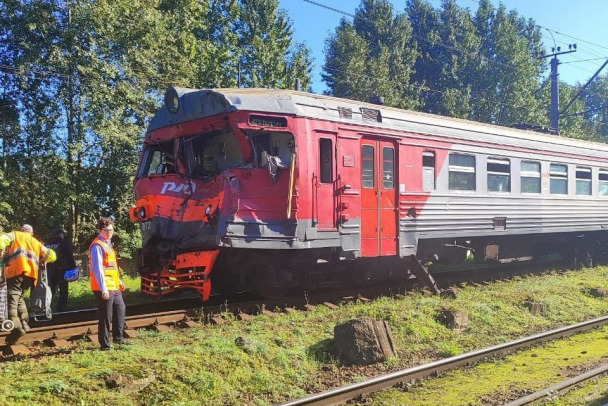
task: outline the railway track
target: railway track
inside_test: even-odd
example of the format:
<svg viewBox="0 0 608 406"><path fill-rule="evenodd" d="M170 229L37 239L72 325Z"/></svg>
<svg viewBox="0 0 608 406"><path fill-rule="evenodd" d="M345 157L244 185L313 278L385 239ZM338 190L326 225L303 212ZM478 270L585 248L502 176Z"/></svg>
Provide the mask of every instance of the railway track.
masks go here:
<svg viewBox="0 0 608 406"><path fill-rule="evenodd" d="M137 335L137 329L151 329L164 332L172 326L191 326L195 323L221 323L225 314L231 314L240 320L250 320L253 315L263 312L269 313L267 309L284 311L313 309L316 304L335 306L340 303L359 300L366 301L382 296L394 296L416 289L416 279L408 279L398 284L370 286L363 288L356 288L308 293L301 292L288 297L271 300L261 300L248 294L232 297L229 301L221 297L212 297L210 301L205 303L204 311L200 310L202 303L196 298L147 303L127 306L126 334L132 337ZM13 346L3 345L7 332L0 332L0 350L9 360L15 355L28 355L46 347L63 348L72 346L72 340L85 339L97 345L97 321L96 308L57 314L51 321L31 322L32 330ZM492 268L466 269L438 273L436 278L439 285L443 290L462 283L488 284L493 280L516 276L523 276L547 270L547 263L512 263L498 265Z"/></svg>
<svg viewBox="0 0 608 406"><path fill-rule="evenodd" d="M548 387L505 404L505 406L523 406L552 395L566 391L586 381L608 373L608 364L604 364L599 367L595 368L584 373L552 386Z"/></svg>
<svg viewBox="0 0 608 406"><path fill-rule="evenodd" d="M395 385L441 373L453 369L472 364L484 359L503 355L525 347L536 345L543 342L566 337L598 327L608 325L608 316L606 316L527 337L506 343L493 346L423 365L405 369L376 377L360 382L325 391L298 399L282 403L281 406L324 406L341 404L356 397L389 388ZM513 405L523 405L528 403L513 403ZM579 382L567 384L571 387ZM597 375L604 372L600 371L594 374ZM525 402L530 402L537 399L533 399Z"/></svg>

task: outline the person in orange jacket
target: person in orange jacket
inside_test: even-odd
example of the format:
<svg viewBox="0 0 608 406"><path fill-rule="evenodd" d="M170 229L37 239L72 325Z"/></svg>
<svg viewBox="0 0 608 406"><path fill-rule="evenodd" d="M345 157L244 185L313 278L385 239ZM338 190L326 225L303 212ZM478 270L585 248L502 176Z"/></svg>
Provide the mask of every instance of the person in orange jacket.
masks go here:
<svg viewBox="0 0 608 406"><path fill-rule="evenodd" d="M113 342L117 344L127 345L131 344L124 336L126 308L122 295L125 286L121 279L116 254L111 242L114 231L114 221L109 218L101 218L97 224L98 236L94 239L89 248L89 263L91 287L96 299L99 313L98 330L98 338L101 350L105 351L111 349L110 336L110 327L112 327Z"/></svg>
<svg viewBox="0 0 608 406"><path fill-rule="evenodd" d="M14 344L29 331L29 316L24 298L27 291L36 285L39 275L39 262L54 262L57 254L51 249L47 248L33 236L33 228L26 223L18 230L0 235L0 249L6 249L5 256L5 276L7 281L8 301L7 299L9 318L14 322L14 328L6 339L6 344Z"/></svg>

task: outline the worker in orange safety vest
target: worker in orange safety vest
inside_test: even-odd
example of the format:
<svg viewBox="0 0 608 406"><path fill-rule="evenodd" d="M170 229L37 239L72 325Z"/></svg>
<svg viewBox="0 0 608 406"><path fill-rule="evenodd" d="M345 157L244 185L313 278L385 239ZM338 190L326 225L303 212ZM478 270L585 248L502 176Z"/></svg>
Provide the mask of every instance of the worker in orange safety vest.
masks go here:
<svg viewBox="0 0 608 406"><path fill-rule="evenodd" d="M0 235L0 250L6 249L5 256L5 275L7 282L8 300L8 308L9 318L14 322L14 328L6 338L6 344L14 344L31 329L28 323L29 316L24 298L27 291L36 285L39 275L39 262L55 262L56 254L53 250L46 247L33 236L33 228L27 223L18 230Z"/></svg>
<svg viewBox="0 0 608 406"><path fill-rule="evenodd" d="M101 350L105 351L111 349L110 334L110 328L112 328L113 342L120 345L131 345L129 341L125 339L124 334L126 307L122 295L125 286L121 280L116 254L111 242L114 231L114 221L109 218L101 218L97 223L98 236L94 239L89 248L89 263L91 287L97 302L99 315L98 328L98 338Z"/></svg>

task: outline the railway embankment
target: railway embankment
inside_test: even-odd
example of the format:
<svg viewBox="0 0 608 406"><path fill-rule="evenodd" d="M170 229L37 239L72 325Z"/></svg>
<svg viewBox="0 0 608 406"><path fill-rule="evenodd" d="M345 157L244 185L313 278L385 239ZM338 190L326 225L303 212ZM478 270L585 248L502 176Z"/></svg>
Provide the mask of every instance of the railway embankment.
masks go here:
<svg viewBox="0 0 608 406"><path fill-rule="evenodd" d="M230 313L222 315L225 322L163 332L148 330L140 331L132 346L117 347L108 353L92 350L89 342L76 343L73 349L46 357L26 358L0 363L3 384L0 388L0 404L110 404L133 405L174 404L195 405L271 405L400 369L422 364L607 314L608 299L599 293L608 287L608 267L572 271L556 271L537 276L517 277L485 285L465 285L454 289L455 295L431 295L415 292L377 299L371 302L345 302L336 307L319 305L310 311L294 312L273 311L240 321ZM366 404L397 404L410 396L405 404L428 404L433 395L441 396L441 405L485 404L498 393L507 399L511 391L524 391L534 387L548 386L562 374L599 362L603 349L608 348L608 330L597 329L589 333L591 339L585 343L577 343L578 337L546 347L553 348L563 347L570 355L556 355L554 359L563 363L550 366L553 361L537 347L532 354L516 360L512 365L488 362L443 376L446 383L440 384L438 380L416 382L371 398ZM383 362L365 366L346 366L337 358L332 334L335 326L348 320L362 317L386 321L391 328L396 354ZM441 321L446 311L466 313L467 325L453 328ZM522 385L509 383L511 376L520 376ZM543 366L552 373L531 373Z"/></svg>

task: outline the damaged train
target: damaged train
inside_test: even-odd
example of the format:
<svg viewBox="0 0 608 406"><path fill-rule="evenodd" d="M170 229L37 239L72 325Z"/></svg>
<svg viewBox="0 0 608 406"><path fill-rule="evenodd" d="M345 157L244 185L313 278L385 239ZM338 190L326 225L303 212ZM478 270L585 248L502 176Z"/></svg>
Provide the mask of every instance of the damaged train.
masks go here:
<svg viewBox="0 0 608 406"><path fill-rule="evenodd" d="M224 293L254 291L266 297L279 297L295 287L310 290L325 286L340 286L347 281L359 283L413 274L435 289L425 264L430 260L457 264L473 254L477 261L558 253L573 262L588 264L603 257L608 222L608 145L387 107L379 105L290 90L256 89L188 89L171 87L166 91L164 105L149 123L134 183L136 204L130 211L131 220L140 224L144 244L136 256L142 292L161 297L183 289L196 289L205 301L213 290Z"/></svg>

